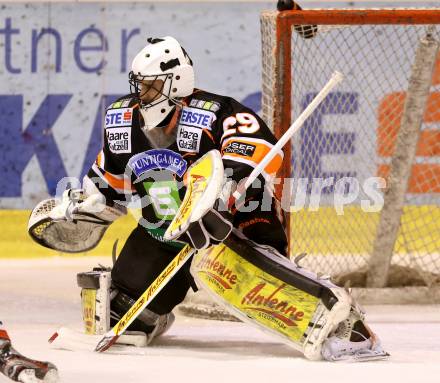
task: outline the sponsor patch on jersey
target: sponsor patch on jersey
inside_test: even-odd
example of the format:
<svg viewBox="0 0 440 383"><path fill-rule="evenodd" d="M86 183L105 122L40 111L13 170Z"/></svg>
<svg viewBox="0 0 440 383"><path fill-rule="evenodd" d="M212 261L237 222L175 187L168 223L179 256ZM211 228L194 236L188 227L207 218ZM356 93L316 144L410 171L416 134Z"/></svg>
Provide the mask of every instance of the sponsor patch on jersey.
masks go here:
<svg viewBox="0 0 440 383"><path fill-rule="evenodd" d="M120 127L116 128L110 128L105 130L110 151L116 154L127 153L131 153L131 127Z"/></svg>
<svg viewBox="0 0 440 383"><path fill-rule="evenodd" d="M171 171L181 177L182 177L187 168L187 162L180 154L168 149L155 149L153 150L149 150L138 154L132 157L129 161L129 165L137 177L150 170L159 169L166 169Z"/></svg>
<svg viewBox="0 0 440 383"><path fill-rule="evenodd" d="M220 108L220 104L216 102L212 101L206 101L203 106L202 108L206 110L209 110L215 112L219 110Z"/></svg>
<svg viewBox="0 0 440 383"><path fill-rule="evenodd" d="M190 106L195 107L202 109L207 110L214 112L218 111L220 109L220 105L218 102L212 101L208 101L196 99L192 99L190 102Z"/></svg>
<svg viewBox="0 0 440 383"><path fill-rule="evenodd" d="M203 106L205 102L204 100L199 100L197 104L196 105L197 108L203 108Z"/></svg>
<svg viewBox="0 0 440 383"><path fill-rule="evenodd" d="M216 120L216 116L213 112L189 107L183 107L181 114L179 124L187 125L188 126L192 126L204 129L211 129L212 122Z"/></svg>
<svg viewBox="0 0 440 383"><path fill-rule="evenodd" d="M256 146L249 144L244 143L242 142L232 141L224 148L223 152L226 153L232 153L237 154L242 156L251 157L253 156L256 149Z"/></svg>
<svg viewBox="0 0 440 383"><path fill-rule="evenodd" d="M114 109L124 107L128 107L128 106L132 100L132 98L128 97L130 98L124 98L115 102L110 105L108 109Z"/></svg>
<svg viewBox="0 0 440 383"><path fill-rule="evenodd" d="M200 149L200 144L202 136L202 129L194 127L182 125L179 125L178 129L177 138L177 142L179 150L187 152L198 153Z"/></svg>
<svg viewBox="0 0 440 383"><path fill-rule="evenodd" d="M109 108L113 109L117 108L121 108L122 102L123 101L118 101L114 102L113 104L111 104Z"/></svg>
<svg viewBox="0 0 440 383"><path fill-rule="evenodd" d="M120 108L118 109L111 109L107 110L105 118L105 124L106 128L120 127L127 126L131 126L132 122L133 108Z"/></svg>

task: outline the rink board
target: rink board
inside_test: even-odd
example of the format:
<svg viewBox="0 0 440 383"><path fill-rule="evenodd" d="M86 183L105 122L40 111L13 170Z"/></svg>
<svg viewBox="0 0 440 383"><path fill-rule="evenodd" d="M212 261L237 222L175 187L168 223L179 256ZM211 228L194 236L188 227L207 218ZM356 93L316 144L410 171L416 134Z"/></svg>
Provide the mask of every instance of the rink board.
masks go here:
<svg viewBox="0 0 440 383"><path fill-rule="evenodd" d="M304 252L311 254L371 254L377 227L381 213L367 213L357 206L344 207L344 215L338 215L333 207L322 207L317 211L302 210L291 214L290 229L294 253L298 254ZM404 209L399 232L394 251L399 254L414 253L440 253L440 207L435 205L406 205Z"/></svg>
<svg viewBox="0 0 440 383"><path fill-rule="evenodd" d="M66 256L66 254L40 246L31 239L27 232L27 228L28 218L30 214L30 210L0 210L0 258L33 258L58 256L62 255ZM119 242L118 250L120 250L123 244L130 233L135 227L137 221L130 213L120 219L110 226L99 245L94 249L87 252L75 254L69 254L68 257L97 256L111 256L114 241L118 238Z"/></svg>
<svg viewBox="0 0 440 383"><path fill-rule="evenodd" d="M364 213L359 208L345 208L344 215L337 215L333 208L321 208L315 212L304 210L291 214L291 232L295 254L305 252L309 254L332 255L362 254L371 253L371 247L379 217L378 213ZM405 207L403 231L401 229L395 249L397 253L439 253L440 245L440 208L436 206L409 206ZM0 210L0 258L24 258L57 256L63 254L42 247L33 242L27 234L27 223L30 210ZM95 256L110 256L114 240L119 239L119 248L136 225L136 221L133 215L129 214L111 225L100 244L92 251L78 254L78 256L90 255ZM423 219L428 211L430 220ZM407 217L412 217L408 222Z"/></svg>

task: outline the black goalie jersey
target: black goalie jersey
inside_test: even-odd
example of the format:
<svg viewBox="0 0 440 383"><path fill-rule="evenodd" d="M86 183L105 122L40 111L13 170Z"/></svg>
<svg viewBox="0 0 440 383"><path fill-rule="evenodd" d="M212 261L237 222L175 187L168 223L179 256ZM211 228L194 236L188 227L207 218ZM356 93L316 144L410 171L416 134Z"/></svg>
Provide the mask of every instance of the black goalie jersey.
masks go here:
<svg viewBox="0 0 440 383"><path fill-rule="evenodd" d="M183 107L179 107L164 120L162 129L174 137L171 144L159 147L153 144L152 138L143 132L144 125L138 101L133 95L125 96L111 105L106 111L104 145L88 175L106 197L108 202L124 203L136 196L142 207L143 225L151 236L163 242L163 234L176 213L185 193L182 180L188 167L207 152L215 148L221 152L227 175L237 182L248 176L277 141L261 118L248 108L231 98L198 90L183 100ZM271 182L282 161L283 155L281 150L265 169L260 179L267 187ZM250 188L245 196L247 200L262 200L263 188Z"/></svg>

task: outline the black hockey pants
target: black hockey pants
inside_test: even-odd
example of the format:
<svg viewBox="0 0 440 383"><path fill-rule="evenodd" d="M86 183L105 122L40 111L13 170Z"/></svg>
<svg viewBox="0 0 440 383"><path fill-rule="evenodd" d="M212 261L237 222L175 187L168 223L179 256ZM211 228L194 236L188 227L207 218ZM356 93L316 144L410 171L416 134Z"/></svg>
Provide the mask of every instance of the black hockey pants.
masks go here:
<svg viewBox="0 0 440 383"><path fill-rule="evenodd" d="M151 237L143 227L139 225L132 232L126 242L112 270L112 282L120 290L136 300L171 261L179 250ZM258 210L249 213L237 212L234 217L234 227L238 228L250 239L260 244L265 244L274 247L282 254L286 254L287 241L283 225L278 218L274 207L269 211ZM154 312L161 315L171 312L175 306L183 301L192 282L193 282L189 272L190 261L183 267L162 290L148 307Z"/></svg>

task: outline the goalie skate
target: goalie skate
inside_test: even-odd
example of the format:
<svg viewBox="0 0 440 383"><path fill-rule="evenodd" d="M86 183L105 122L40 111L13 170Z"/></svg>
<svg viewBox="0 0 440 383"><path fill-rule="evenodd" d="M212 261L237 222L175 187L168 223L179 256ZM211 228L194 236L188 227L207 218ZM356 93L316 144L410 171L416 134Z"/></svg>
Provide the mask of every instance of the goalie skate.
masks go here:
<svg viewBox="0 0 440 383"><path fill-rule="evenodd" d="M390 355L382 349L380 341L376 335L369 328L364 322L364 314L362 310L358 307L352 307L348 318L340 323L336 329L325 341L322 348L322 355L325 360L332 361L337 361L356 362L387 359Z"/></svg>

